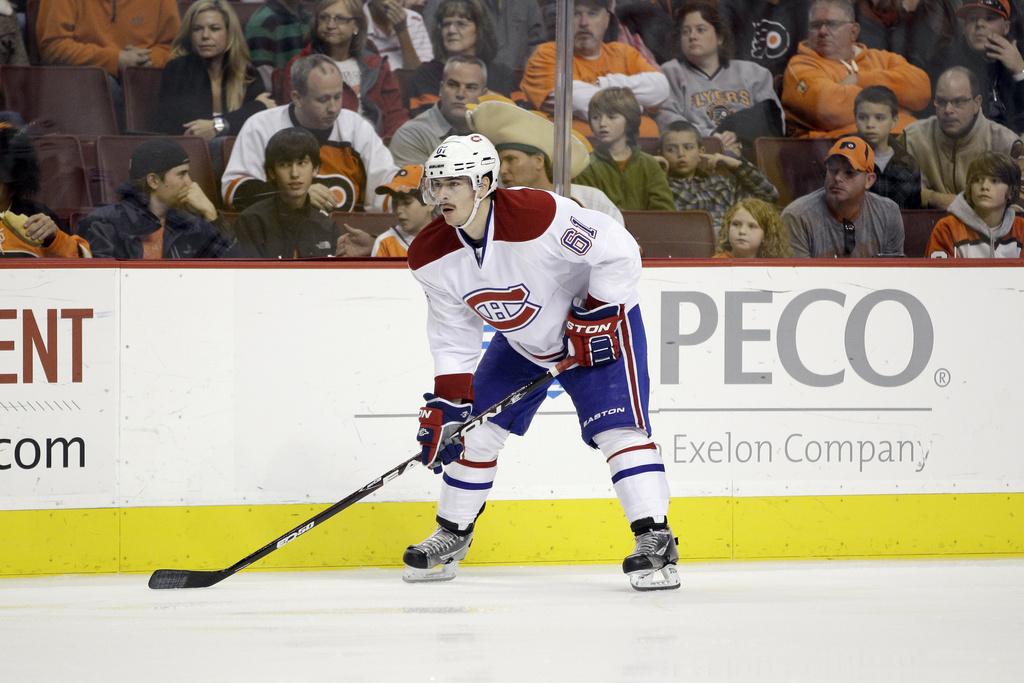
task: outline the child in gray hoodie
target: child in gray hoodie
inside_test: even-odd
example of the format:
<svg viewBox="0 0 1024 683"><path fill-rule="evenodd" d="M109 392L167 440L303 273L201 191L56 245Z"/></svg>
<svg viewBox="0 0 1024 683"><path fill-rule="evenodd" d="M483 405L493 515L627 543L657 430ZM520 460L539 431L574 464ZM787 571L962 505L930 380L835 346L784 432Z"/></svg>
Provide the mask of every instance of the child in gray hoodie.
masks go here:
<svg viewBox="0 0 1024 683"><path fill-rule="evenodd" d="M978 157L968 166L965 190L957 195L948 208L949 214L937 222L930 237L926 252L931 258L1021 258L1024 239L1024 219L1012 210L1020 192L1021 172L1015 162L1007 155L987 151Z"/></svg>

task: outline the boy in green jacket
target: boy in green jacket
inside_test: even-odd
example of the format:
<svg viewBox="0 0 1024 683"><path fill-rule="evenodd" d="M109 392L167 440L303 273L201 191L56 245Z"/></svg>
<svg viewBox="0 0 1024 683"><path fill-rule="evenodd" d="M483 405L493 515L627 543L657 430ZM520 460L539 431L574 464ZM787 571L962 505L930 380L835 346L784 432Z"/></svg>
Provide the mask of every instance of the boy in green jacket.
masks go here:
<svg viewBox="0 0 1024 683"><path fill-rule="evenodd" d="M620 210L676 210L665 172L654 157L641 151L636 144L642 112L641 107L630 89L623 87L611 87L599 91L590 101L588 111L589 122L597 139L588 167L574 179L576 183L595 187L605 192Z"/></svg>

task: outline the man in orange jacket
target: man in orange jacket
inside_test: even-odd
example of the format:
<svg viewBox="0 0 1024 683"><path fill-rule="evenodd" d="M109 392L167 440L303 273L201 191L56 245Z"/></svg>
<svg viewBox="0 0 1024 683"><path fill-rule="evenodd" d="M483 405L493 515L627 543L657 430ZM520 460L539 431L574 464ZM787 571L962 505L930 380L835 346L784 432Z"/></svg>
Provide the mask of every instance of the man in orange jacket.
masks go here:
<svg viewBox="0 0 1024 683"><path fill-rule="evenodd" d="M41 59L46 64L101 67L111 76L117 78L123 69L130 66L163 67L168 60L171 44L181 24L176 0L47 0L40 3L36 30Z"/></svg>
<svg viewBox="0 0 1024 683"><path fill-rule="evenodd" d="M932 96L928 75L896 53L869 48L856 42L860 29L855 20L854 8L850 0L817 0L810 6L808 39L800 43L797 54L792 57L784 73L782 103L787 115L787 128L799 137L821 137L834 138L857 131L854 116L854 100L863 88L874 85L886 86L896 94L900 109L893 132L897 133L916 119L909 112L924 110Z"/></svg>

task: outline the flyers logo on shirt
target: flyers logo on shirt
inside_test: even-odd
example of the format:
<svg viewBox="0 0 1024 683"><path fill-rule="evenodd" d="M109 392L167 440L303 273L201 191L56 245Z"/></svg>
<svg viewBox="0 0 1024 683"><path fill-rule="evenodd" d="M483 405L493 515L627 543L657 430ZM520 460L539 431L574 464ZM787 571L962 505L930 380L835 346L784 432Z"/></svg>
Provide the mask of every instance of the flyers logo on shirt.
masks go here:
<svg viewBox="0 0 1024 683"><path fill-rule="evenodd" d="M336 207L336 211L344 212L353 211L355 207L355 201L357 194L353 186L351 181L348 177L337 175L322 175L314 178L314 181L326 186L329 190Z"/></svg>
<svg viewBox="0 0 1024 683"><path fill-rule="evenodd" d="M509 332L521 329L529 324L535 318L541 307L528 301L530 292L522 283L503 289L480 289L465 295L464 300L485 322L501 332Z"/></svg>
<svg viewBox="0 0 1024 683"><path fill-rule="evenodd" d="M360 157L348 143L339 143L331 141L320 147L321 164L315 181L330 188L337 205L336 211L349 211L362 209L365 201L365 189L367 181L367 173Z"/></svg>

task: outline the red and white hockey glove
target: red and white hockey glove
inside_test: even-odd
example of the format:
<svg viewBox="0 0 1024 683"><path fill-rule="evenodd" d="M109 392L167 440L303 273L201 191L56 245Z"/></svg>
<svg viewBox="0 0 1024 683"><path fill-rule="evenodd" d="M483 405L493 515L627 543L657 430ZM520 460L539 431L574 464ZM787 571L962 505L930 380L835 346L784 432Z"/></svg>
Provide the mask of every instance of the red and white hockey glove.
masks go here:
<svg viewBox="0 0 1024 683"><path fill-rule="evenodd" d="M624 316L624 306L620 304L606 304L587 310L573 303L566 324L566 340L568 347L568 353L576 358L580 366L587 367L597 366L613 362L620 356L620 346L618 332Z"/></svg>
<svg viewBox="0 0 1024 683"><path fill-rule="evenodd" d="M452 436L456 429L470 417L472 410L472 404L457 404L427 392L423 397L426 403L419 411L419 429L416 437L421 447L420 461L436 473L441 473L442 466L460 458L464 450L461 438Z"/></svg>

